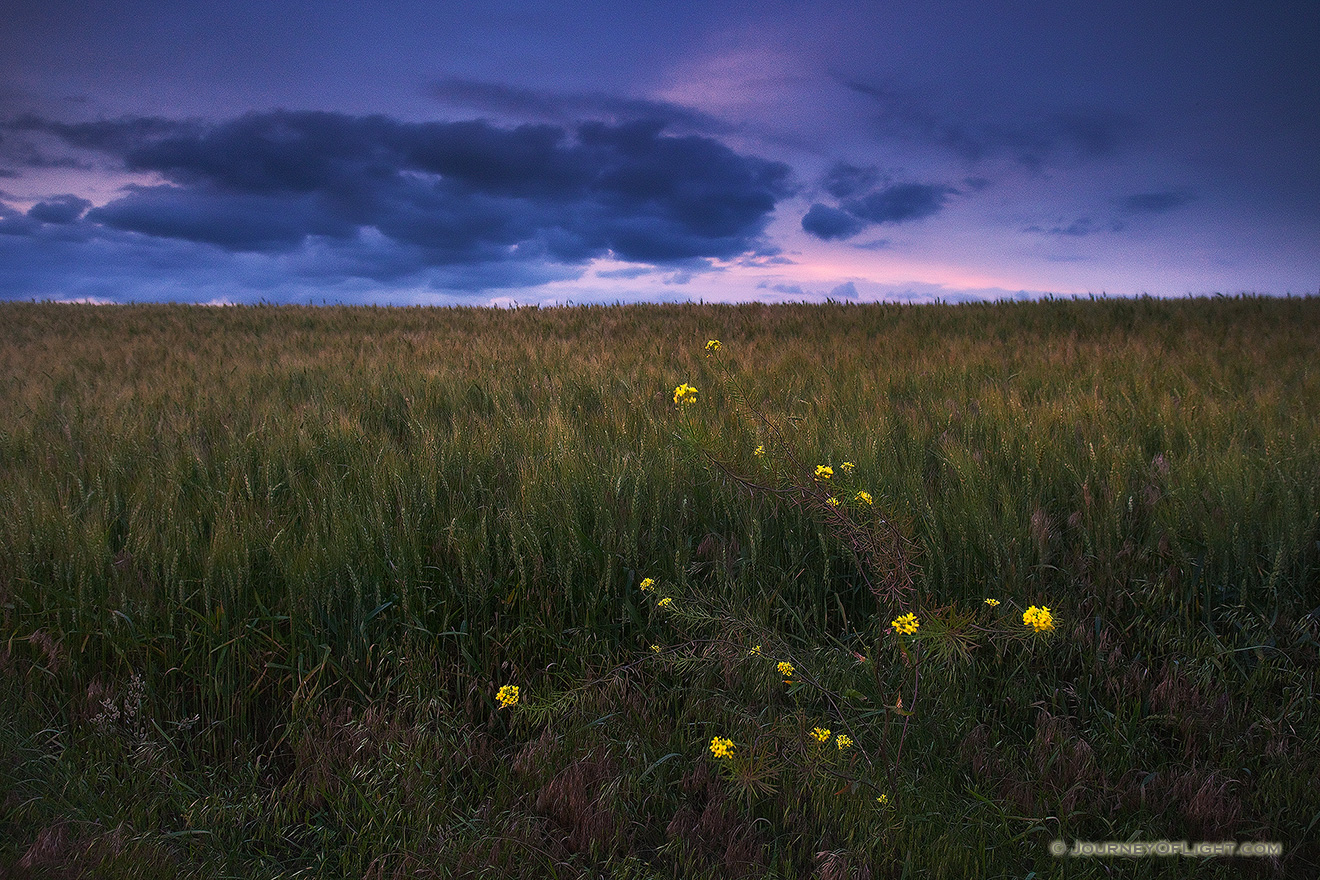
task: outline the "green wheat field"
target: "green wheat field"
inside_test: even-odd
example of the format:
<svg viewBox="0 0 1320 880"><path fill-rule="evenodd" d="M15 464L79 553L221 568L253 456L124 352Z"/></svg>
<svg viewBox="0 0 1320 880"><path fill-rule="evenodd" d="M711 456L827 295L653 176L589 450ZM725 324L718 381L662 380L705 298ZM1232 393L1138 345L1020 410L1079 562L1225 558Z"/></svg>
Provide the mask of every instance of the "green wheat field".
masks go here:
<svg viewBox="0 0 1320 880"><path fill-rule="evenodd" d="M1065 300L985 305L625 305L512 310L0 304L0 877L496 877L501 878L1312 877L1320 871L1320 298ZM1081 858L1050 853L1077 842L1278 843L1272 855Z"/></svg>

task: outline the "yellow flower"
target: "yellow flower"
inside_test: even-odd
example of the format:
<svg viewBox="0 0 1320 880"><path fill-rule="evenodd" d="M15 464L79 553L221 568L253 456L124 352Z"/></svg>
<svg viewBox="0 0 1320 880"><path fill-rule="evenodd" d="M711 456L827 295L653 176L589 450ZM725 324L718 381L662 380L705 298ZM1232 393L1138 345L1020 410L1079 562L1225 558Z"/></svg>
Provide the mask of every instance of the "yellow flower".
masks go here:
<svg viewBox="0 0 1320 880"><path fill-rule="evenodd" d="M732 756L734 745L730 739L717 736L712 739L709 749L716 758L727 758Z"/></svg>
<svg viewBox="0 0 1320 880"><path fill-rule="evenodd" d="M999 600L988 598L984 600L987 605L994 607L1000 604Z"/></svg>
<svg viewBox="0 0 1320 880"><path fill-rule="evenodd" d="M832 467L825 465L817 465L815 473L817 479L828 480L833 476L833 471Z"/></svg>
<svg viewBox="0 0 1320 880"><path fill-rule="evenodd" d="M919 622L913 613L907 613L892 621L891 625L897 632L905 634L911 634L915 632L919 626Z"/></svg>
<svg viewBox="0 0 1320 880"><path fill-rule="evenodd" d="M661 649L659 645L653 644L650 647L651 650L656 653L660 653Z"/></svg>
<svg viewBox="0 0 1320 880"><path fill-rule="evenodd" d="M888 805L889 801L887 794L881 794L876 799L879 804L883 806Z"/></svg>
<svg viewBox="0 0 1320 880"><path fill-rule="evenodd" d="M676 387L674 395L674 402L677 404L688 404L696 402L698 394L698 389L686 383Z"/></svg>
<svg viewBox="0 0 1320 880"><path fill-rule="evenodd" d="M1023 616L1023 623L1033 627L1038 632L1054 629L1052 616L1048 607L1037 607L1033 605L1029 607Z"/></svg>
<svg viewBox="0 0 1320 880"><path fill-rule="evenodd" d="M826 499L826 504L832 507L837 507L840 503L837 497L832 496Z"/></svg>
<svg viewBox="0 0 1320 880"><path fill-rule="evenodd" d="M873 505L873 498L870 493L864 491L860 491L856 493L854 500L864 503L868 505Z"/></svg>
<svg viewBox="0 0 1320 880"><path fill-rule="evenodd" d="M811 734L818 742L823 743L829 739L831 734L830 730L819 727L815 727L811 732Z"/></svg>
<svg viewBox="0 0 1320 880"><path fill-rule="evenodd" d="M720 341L713 338L706 343L705 350L709 353L717 351L721 349L722 345Z"/></svg>
<svg viewBox="0 0 1320 880"><path fill-rule="evenodd" d="M665 608L669 607L672 603L672 598L668 597L664 597L657 602L657 607L661 608Z"/></svg>
<svg viewBox="0 0 1320 880"><path fill-rule="evenodd" d="M841 468L844 472L850 474L855 467L853 463L849 461L842 462Z"/></svg>
<svg viewBox="0 0 1320 880"><path fill-rule="evenodd" d="M762 656L762 646L758 644L753 647L748 653L748 656Z"/></svg>
<svg viewBox="0 0 1320 880"><path fill-rule="evenodd" d="M758 445L755 449L753 454L758 457L762 457L766 454L764 445Z"/></svg>
<svg viewBox="0 0 1320 880"><path fill-rule="evenodd" d="M845 734L839 734L836 739L836 745L839 750L845 749L851 746L853 742L851 738Z"/></svg>
<svg viewBox="0 0 1320 880"><path fill-rule="evenodd" d="M638 588L642 591L646 591L652 588L655 583L654 579L648 577L641 581Z"/></svg>
<svg viewBox="0 0 1320 880"><path fill-rule="evenodd" d="M497 699L501 704L501 708L509 708L515 705L519 700L519 690L518 686L510 685L506 685L501 687L497 693Z"/></svg>
<svg viewBox="0 0 1320 880"><path fill-rule="evenodd" d="M786 677L791 677L795 670L794 666L788 661L780 661L777 668L782 675Z"/></svg>

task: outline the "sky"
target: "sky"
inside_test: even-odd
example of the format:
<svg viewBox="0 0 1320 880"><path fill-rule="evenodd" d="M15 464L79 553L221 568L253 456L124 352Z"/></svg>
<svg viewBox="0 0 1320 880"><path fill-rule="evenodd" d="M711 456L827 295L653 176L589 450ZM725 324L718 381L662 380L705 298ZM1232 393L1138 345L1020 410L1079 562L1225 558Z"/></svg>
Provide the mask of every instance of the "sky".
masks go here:
<svg viewBox="0 0 1320 880"><path fill-rule="evenodd" d="M23 300L519 305L603 302L963 301L1100 295L1317 294L1320 283L1320 0L1167 2L969 0L544 2L416 0L169 0L16 0L0 21L0 299Z"/></svg>

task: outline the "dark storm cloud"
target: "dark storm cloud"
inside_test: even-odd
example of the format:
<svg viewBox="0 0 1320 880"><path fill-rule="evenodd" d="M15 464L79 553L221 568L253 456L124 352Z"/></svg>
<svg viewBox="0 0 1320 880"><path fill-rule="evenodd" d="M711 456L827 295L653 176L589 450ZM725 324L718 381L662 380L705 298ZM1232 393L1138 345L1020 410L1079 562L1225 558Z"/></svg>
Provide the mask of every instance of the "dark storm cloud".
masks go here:
<svg viewBox="0 0 1320 880"><path fill-rule="evenodd" d="M27 213L27 217L43 223L60 224L68 224L77 221L91 205L90 201L70 194L58 196L48 200L36 203Z"/></svg>
<svg viewBox="0 0 1320 880"><path fill-rule="evenodd" d="M1161 214L1190 203L1196 198L1195 194L1182 190L1175 190L1132 195L1119 202L1119 208L1121 212L1131 215L1152 215Z"/></svg>
<svg viewBox="0 0 1320 880"><path fill-rule="evenodd" d="M32 169L66 169L89 170L93 167L90 163L77 157L65 155L54 155L43 149L30 138L21 132L20 126L31 123L32 117L24 117L7 123L9 129L20 132L19 136L0 137L0 161L11 166ZM0 177L18 177L22 173L14 170L0 171Z"/></svg>
<svg viewBox="0 0 1320 880"><path fill-rule="evenodd" d="M39 132L53 134L72 146L114 154L121 154L150 139L178 135L185 132L198 132L200 124L157 117L127 117L115 120L101 120L83 123L62 123L31 114L23 114L7 124L7 128L16 131Z"/></svg>
<svg viewBox="0 0 1320 880"><path fill-rule="evenodd" d="M12 220L16 222L21 219L26 220L25 215L10 204L5 204L4 199L14 198L3 190L0 190L0 232L4 232L4 224L5 220Z"/></svg>
<svg viewBox="0 0 1320 880"><path fill-rule="evenodd" d="M822 240L830 240L848 238L860 232L867 224L846 211L817 203L812 205L801 221L803 230Z"/></svg>
<svg viewBox="0 0 1320 880"><path fill-rule="evenodd" d="M66 156L48 156L36 151L30 151L17 158L18 163L26 167L36 169L57 169L92 170L92 164L74 157Z"/></svg>
<svg viewBox="0 0 1320 880"><path fill-rule="evenodd" d="M31 235L41 226L40 222L27 217L25 213L14 208L0 201L0 238L2 242L5 238L26 237Z"/></svg>
<svg viewBox="0 0 1320 880"><path fill-rule="evenodd" d="M553 92L460 78L446 78L433 83L432 94L443 103L517 118L566 124L585 119L620 122L641 119L665 121L667 127L714 134L727 134L735 128L728 123L702 112L670 102L622 97L597 93L578 94Z"/></svg>
<svg viewBox="0 0 1320 880"><path fill-rule="evenodd" d="M1104 157L1114 152L1136 125L1128 115L1101 109L1020 112L1006 108L997 114L983 106L973 110L950 108L937 96L923 94L917 90L844 79L842 85L873 100L879 106L875 121L881 135L920 142L949 150L970 163L1004 154L1035 170L1046 161L1065 153L1087 158Z"/></svg>
<svg viewBox="0 0 1320 880"><path fill-rule="evenodd" d="M824 188L832 195L840 199L850 197L873 188L880 183L881 177L876 167L858 167L845 162L838 162L827 171L822 181Z"/></svg>
<svg viewBox="0 0 1320 880"><path fill-rule="evenodd" d="M902 223L924 218L939 212L943 207L946 197L951 191L948 187L941 185L913 184L898 184L858 199L844 202L842 207L852 215L872 223Z"/></svg>
<svg viewBox="0 0 1320 880"><path fill-rule="evenodd" d="M279 111L250 114L218 124L139 118L71 124L24 116L10 128L53 135L69 145L114 156L128 172L157 172L166 183L129 188L122 197L86 213L81 226L213 246L234 253L295 254L316 245L326 262L355 277L401 276L434 267L493 267L467 275L496 287L502 271L524 283L527 275L517 264L543 263L576 264L608 254L627 261L689 266L702 259L731 257L762 248L761 235L778 198L787 193L788 166L742 155L707 137L665 135L663 120L609 124L591 121L572 130L550 124L500 128L483 121L408 123L382 116Z"/></svg>
<svg viewBox="0 0 1320 880"><path fill-rule="evenodd" d="M168 186L133 187L128 195L88 213L87 220L113 228L157 237L174 238L215 245L234 251L280 251L295 248L310 234L346 238L356 235L356 228L319 204L315 196L304 194L279 194L229 193Z"/></svg>
<svg viewBox="0 0 1320 880"><path fill-rule="evenodd" d="M582 276L581 268L541 262L516 261L435 266L428 263L424 253L377 236L363 236L351 241L312 239L296 252L229 252L206 244L123 231L85 221L64 225L41 224L13 211L0 219L0 299L33 298L199 302L255 298L273 302L365 302L411 304L430 292L461 299L494 288L531 287Z"/></svg>
<svg viewBox="0 0 1320 880"><path fill-rule="evenodd" d="M1143 217L1152 217L1166 213L1194 201L1196 194L1186 190L1168 190L1138 194L1115 200L1111 203L1116 210L1116 215L1103 220L1087 216L1080 217L1069 222L1059 219L1053 225L1034 224L1023 228L1022 233L1079 238L1099 233L1119 233L1128 228L1129 224Z"/></svg>
<svg viewBox="0 0 1320 880"><path fill-rule="evenodd" d="M943 207L947 196L958 191L945 185L907 183L892 185L843 202L838 209L819 203L813 204L802 220L802 229L821 240L834 240L852 237L871 224L902 223L923 219L938 213ZM833 193L840 192L854 194L863 191L881 178L874 169L863 169L839 163L825 176L824 184Z"/></svg>

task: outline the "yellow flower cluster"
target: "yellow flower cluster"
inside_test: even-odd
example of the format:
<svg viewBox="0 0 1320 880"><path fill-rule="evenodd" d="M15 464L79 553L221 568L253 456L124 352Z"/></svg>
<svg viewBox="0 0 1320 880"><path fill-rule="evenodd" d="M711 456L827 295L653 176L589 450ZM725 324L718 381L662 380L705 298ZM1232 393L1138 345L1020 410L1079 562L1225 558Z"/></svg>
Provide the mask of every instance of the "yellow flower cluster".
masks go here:
<svg viewBox="0 0 1320 880"><path fill-rule="evenodd" d="M706 352L711 353L715 352L721 349L722 345L720 341L715 339L707 341L705 348Z"/></svg>
<svg viewBox="0 0 1320 880"><path fill-rule="evenodd" d="M1027 609L1023 616L1023 624L1034 627L1037 632L1052 630L1054 627L1051 614L1048 607L1037 607L1033 605Z"/></svg>
<svg viewBox="0 0 1320 880"><path fill-rule="evenodd" d="M999 600L988 598L984 600L986 604L992 607L998 606L1000 604Z"/></svg>
<svg viewBox="0 0 1320 880"><path fill-rule="evenodd" d="M753 647L748 653L748 656L762 656L762 646L758 644Z"/></svg>
<svg viewBox="0 0 1320 880"><path fill-rule="evenodd" d="M853 463L849 461L842 462L841 468L844 472L850 474L855 467Z"/></svg>
<svg viewBox="0 0 1320 880"><path fill-rule="evenodd" d="M831 734L830 730L819 727L815 727L811 732L811 734L818 742L823 743L829 739Z"/></svg>
<svg viewBox="0 0 1320 880"><path fill-rule="evenodd" d="M817 465L815 472L816 478L822 480L829 480L833 475L833 468L827 465Z"/></svg>
<svg viewBox="0 0 1320 880"><path fill-rule="evenodd" d="M764 445L758 445L753 452L754 456L759 457L763 457L766 453Z"/></svg>
<svg viewBox="0 0 1320 880"><path fill-rule="evenodd" d="M653 587L655 583L654 579L648 577L641 581L639 585L640 590L644 592L649 590Z"/></svg>
<svg viewBox="0 0 1320 880"><path fill-rule="evenodd" d="M854 500L864 503L868 505L873 505L873 498L870 493L864 491L860 491L856 493Z"/></svg>
<svg viewBox="0 0 1320 880"><path fill-rule="evenodd" d="M672 603L672 598L668 597L664 597L657 602L657 607L661 608L665 608L669 607Z"/></svg>
<svg viewBox="0 0 1320 880"><path fill-rule="evenodd" d="M908 613L903 615L891 622L891 626L899 633L908 634L914 633L919 628L919 622L913 613Z"/></svg>
<svg viewBox="0 0 1320 880"><path fill-rule="evenodd" d="M840 751L849 747L853 744L853 740L845 734L839 734L836 740L836 746Z"/></svg>
<svg viewBox="0 0 1320 880"><path fill-rule="evenodd" d="M876 799L879 804L883 806L887 806L889 802L888 794L880 794Z"/></svg>
<svg viewBox="0 0 1320 880"><path fill-rule="evenodd" d="M650 649L655 653L660 653L661 649L659 645L655 644L651 644Z"/></svg>
<svg viewBox="0 0 1320 880"><path fill-rule="evenodd" d="M732 756L734 745L731 739L715 736L710 743L710 750L716 758L727 758Z"/></svg>
<svg viewBox="0 0 1320 880"><path fill-rule="evenodd" d="M826 504L832 507L837 507L840 503L838 498L832 496L826 499Z"/></svg>
<svg viewBox="0 0 1320 880"><path fill-rule="evenodd" d="M791 677L795 670L794 666L788 661L780 661L777 668L782 675L786 677Z"/></svg>
<svg viewBox="0 0 1320 880"><path fill-rule="evenodd" d="M697 388L686 383L676 386L674 397L675 404L686 404L695 403L699 392Z"/></svg>
<svg viewBox="0 0 1320 880"><path fill-rule="evenodd" d="M519 690L518 686L510 685L506 685L501 687L497 693L497 699L500 703L502 708L509 708L517 704L519 697Z"/></svg>

